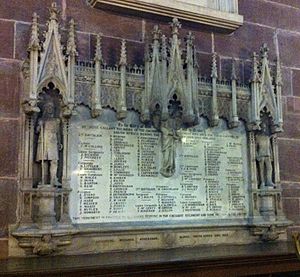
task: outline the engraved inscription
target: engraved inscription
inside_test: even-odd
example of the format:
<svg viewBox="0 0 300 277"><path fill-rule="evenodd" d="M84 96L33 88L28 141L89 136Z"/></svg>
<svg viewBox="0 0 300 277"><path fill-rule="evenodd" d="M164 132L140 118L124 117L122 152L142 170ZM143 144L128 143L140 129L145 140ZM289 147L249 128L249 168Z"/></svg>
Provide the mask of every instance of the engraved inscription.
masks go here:
<svg viewBox="0 0 300 277"><path fill-rule="evenodd" d="M226 130L214 133L213 129L199 130L195 128L186 130L179 130L182 140L176 152L176 170L174 175L166 179L160 172L160 162L162 158L161 140L161 134L153 128L141 127L137 128L118 123L110 126L99 122L95 124L90 121L72 127L73 137L72 150L75 154L71 162L73 169L72 180L73 190L71 194L71 214L73 222L80 223L102 223L129 221L193 220L228 219L244 219L248 216L247 189L247 174L243 156L246 152L243 149L246 137L239 133Z"/></svg>

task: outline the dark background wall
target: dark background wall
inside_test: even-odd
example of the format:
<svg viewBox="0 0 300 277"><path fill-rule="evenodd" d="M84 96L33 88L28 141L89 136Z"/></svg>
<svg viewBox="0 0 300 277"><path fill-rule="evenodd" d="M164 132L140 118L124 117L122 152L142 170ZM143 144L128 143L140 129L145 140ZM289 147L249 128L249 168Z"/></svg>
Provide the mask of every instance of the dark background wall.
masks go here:
<svg viewBox="0 0 300 277"><path fill-rule="evenodd" d="M232 34L221 34L215 31L214 38L214 46L219 55L219 77L228 79L230 75L230 62L232 57L236 58L239 65L239 78L244 82L248 81L250 74L250 59L253 51L258 52L263 41L269 44L271 62L275 56L275 36L278 40L282 65L284 86L283 93L285 131L280 137L279 141L281 176L284 191L283 196L284 208L289 219L300 225L300 88L300 1L292 0L239 0L239 8L240 14L244 15L244 25ZM8 224L17 222L17 199L19 174L18 170L22 114L20 108L20 104L22 97L22 77L20 73L23 59L27 57L27 46L29 39L32 12L37 12L40 17L41 29L45 29L44 25L48 17L48 8L53 0L0 0L0 258L7 257L8 233ZM118 62L121 39L126 39L128 43L128 63L133 64L142 64L145 38L149 35L154 24L159 24L166 34L170 34L168 24L157 19L145 19L141 17L96 10L89 7L84 0L56 0L62 12L61 26L65 29L69 20L73 17L77 24L77 36L79 60L93 60L95 37L100 31L103 35L103 48L105 60L109 64L114 64ZM209 76L212 44L213 42L211 32L205 31L200 27L186 27L183 23L182 35L186 34L189 28L195 33L195 42L198 50L201 74ZM64 34L61 41L65 42Z"/></svg>

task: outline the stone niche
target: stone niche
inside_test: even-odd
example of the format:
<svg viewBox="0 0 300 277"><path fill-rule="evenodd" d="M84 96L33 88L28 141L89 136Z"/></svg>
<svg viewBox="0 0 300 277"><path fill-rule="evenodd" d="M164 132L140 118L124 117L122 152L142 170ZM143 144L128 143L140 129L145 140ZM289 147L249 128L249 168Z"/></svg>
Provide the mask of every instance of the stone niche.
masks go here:
<svg viewBox="0 0 300 277"><path fill-rule="evenodd" d="M10 256L95 253L111 251L121 251L184 247L214 244L232 244L265 243L270 241L286 239L286 228L290 223L283 213L278 158L277 136L282 130L281 74L278 56L273 81L270 71L267 46L263 44L259 55L252 53L252 77L249 85L242 84L237 80L234 59L232 63L232 78L227 81L217 79L217 54L212 52L211 74L209 78L199 75L192 33L188 33L184 44L180 45L180 22L174 17L171 26L171 38L167 38L155 25L151 45L146 46L144 64L128 67L126 41L121 42L119 66L111 67L105 64L102 54L101 35L97 39L94 62L76 61L77 53L74 20L70 21L66 51L62 52L57 6L52 4L44 42L39 41L38 17L34 13L29 47L29 57L24 61L23 68L25 96L22 103L24 112L21 180L19 208L21 221L10 228Z"/></svg>

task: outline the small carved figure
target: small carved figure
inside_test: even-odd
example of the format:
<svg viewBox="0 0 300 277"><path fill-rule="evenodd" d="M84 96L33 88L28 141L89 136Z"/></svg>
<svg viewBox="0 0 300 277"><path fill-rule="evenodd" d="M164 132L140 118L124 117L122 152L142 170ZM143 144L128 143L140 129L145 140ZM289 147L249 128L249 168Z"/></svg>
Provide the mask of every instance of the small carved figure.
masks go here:
<svg viewBox="0 0 300 277"><path fill-rule="evenodd" d="M262 188L266 186L269 187L274 187L274 184L272 180L272 172L273 174L272 161L273 153L270 138L271 140L271 137L268 132L267 127L267 125L263 122L261 125L261 130L256 136L256 160L258 161L258 165L260 180L260 187Z"/></svg>
<svg viewBox="0 0 300 277"><path fill-rule="evenodd" d="M49 101L45 103L42 116L39 120L37 125L36 132L39 135L37 148L36 161L41 162L42 166L42 185L46 184L45 183L45 177L48 176L48 171L50 178L50 184L54 186L58 186L57 173L58 169L59 153L63 147L61 143L60 128L60 119L54 117L54 103Z"/></svg>
<svg viewBox="0 0 300 277"><path fill-rule="evenodd" d="M33 245L33 254L36 254L41 256L50 255L56 251L57 249L57 244L52 240L52 236L49 234L45 235L43 235L40 241L35 242Z"/></svg>
<svg viewBox="0 0 300 277"><path fill-rule="evenodd" d="M160 172L163 176L167 177L171 177L174 174L175 170L176 145L176 141L180 141L181 139L175 128L173 127L171 123L172 119L169 118L168 120L164 121L161 122L160 130L162 134L162 151L163 155L162 164Z"/></svg>

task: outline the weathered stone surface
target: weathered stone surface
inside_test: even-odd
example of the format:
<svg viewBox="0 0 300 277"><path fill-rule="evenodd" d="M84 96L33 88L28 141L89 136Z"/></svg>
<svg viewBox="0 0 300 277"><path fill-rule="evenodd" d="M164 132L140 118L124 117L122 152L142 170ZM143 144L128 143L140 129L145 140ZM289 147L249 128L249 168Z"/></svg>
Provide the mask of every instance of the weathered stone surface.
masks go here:
<svg viewBox="0 0 300 277"><path fill-rule="evenodd" d="M0 259L6 259L8 255L8 240L6 239L0 239Z"/></svg>
<svg viewBox="0 0 300 277"><path fill-rule="evenodd" d="M294 112L294 97L286 97L286 112L289 113Z"/></svg>
<svg viewBox="0 0 300 277"><path fill-rule="evenodd" d="M229 80L231 80L232 70L232 59L226 58L221 58L220 63L221 61L220 68L220 77ZM236 75L239 81L243 83L245 82L244 71L244 61L242 60L235 60L235 65Z"/></svg>
<svg viewBox="0 0 300 277"><path fill-rule="evenodd" d="M11 0L9 1L1 1L0 4L0 18L8 19L12 19L22 21L27 21L27 22L31 21L32 14L35 12L38 13L41 18L41 22L45 22L49 14L48 9L53 1L54 0L38 0L40 1L25 0L19 1L21 0ZM57 0L55 1L60 7L61 5L61 0Z"/></svg>
<svg viewBox="0 0 300 277"><path fill-rule="evenodd" d="M297 139L300 139L300 115L296 114L285 114L284 117L285 122L284 127L284 132L280 134L281 137Z"/></svg>
<svg viewBox="0 0 300 277"><path fill-rule="evenodd" d="M0 39L1 43L0 48L0 58L13 58L14 48L14 24L15 23L11 22L0 20Z"/></svg>
<svg viewBox="0 0 300 277"><path fill-rule="evenodd" d="M271 0L272 2L280 4L287 5L293 7L300 8L300 3L298 1L290 0Z"/></svg>
<svg viewBox="0 0 300 277"><path fill-rule="evenodd" d="M298 182L300 179L299 165L300 159L299 160L300 154L300 140L280 139L279 140L279 160L281 176L281 180L286 181L294 182Z"/></svg>
<svg viewBox="0 0 300 277"><path fill-rule="evenodd" d="M0 152L0 176L9 176L14 177L17 175L18 171L19 139L19 122L16 120L0 120L0 145L1 143Z"/></svg>
<svg viewBox="0 0 300 277"><path fill-rule="evenodd" d="M298 97L294 97L294 113L300 113L300 98Z"/></svg>
<svg viewBox="0 0 300 277"><path fill-rule="evenodd" d="M283 193L283 197L289 197L300 198L300 183L285 183L283 184L282 185Z"/></svg>
<svg viewBox="0 0 300 277"><path fill-rule="evenodd" d="M0 99L1 97L0 106L0 116L9 117L15 117L19 115L20 93L20 66L18 62L11 61L5 60L0 61Z"/></svg>
<svg viewBox="0 0 300 277"><path fill-rule="evenodd" d="M284 32L279 32L278 37L281 60L281 61L284 66L291 67L295 67L300 68L300 57L299 52L295 51L295 49L299 49L300 45L300 35L296 33Z"/></svg>
<svg viewBox="0 0 300 277"><path fill-rule="evenodd" d="M271 61L275 58L275 50L273 42L273 31L272 29L254 25L245 22L242 28L239 29L233 33L228 35L222 34L215 34L215 51L219 54L223 56L249 59L253 52L259 52L260 47L263 43L267 43L270 50L269 55Z"/></svg>
<svg viewBox="0 0 300 277"><path fill-rule="evenodd" d="M300 70L292 70L292 79L293 95L296 96L300 96Z"/></svg>
<svg viewBox="0 0 300 277"><path fill-rule="evenodd" d="M5 179L0 179L0 237L6 236L7 234L8 228L8 224L11 224L16 222L17 200L17 181L13 180ZM0 257L1 255L1 250L0 252Z"/></svg>
<svg viewBox="0 0 300 277"><path fill-rule="evenodd" d="M86 32L94 33L101 33L106 36L117 37L125 38L138 41L142 40L142 19L137 17L123 15L119 15L111 12L99 10L94 9L87 5L86 1L82 0L67 0L66 3L65 10L67 18L73 18L77 24L77 28Z"/></svg>
<svg viewBox="0 0 300 277"><path fill-rule="evenodd" d="M112 38L108 37L102 37L101 41L103 58L105 62L109 65L114 65L118 64L120 59L121 45L121 39ZM130 41L126 41L127 55L127 61L128 65L132 64L142 65L144 62L144 52L145 44L137 42ZM91 34L91 44L90 42L91 47L90 51L91 55L91 59L94 59L95 48L96 42L96 36Z"/></svg>
<svg viewBox="0 0 300 277"><path fill-rule="evenodd" d="M295 198L287 198L283 197L283 209L287 216L287 218L295 223L300 223L300 214L299 203L299 199Z"/></svg>
<svg viewBox="0 0 300 277"><path fill-rule="evenodd" d="M294 8L290 6L278 5L278 3L272 3L271 1L251 0L239 0L239 13L244 15L244 20L248 22L252 22L277 28L285 29L289 30L298 31L300 26L300 10ZM293 1L294 3L299 1ZM293 18L293 20L290 19Z"/></svg>

